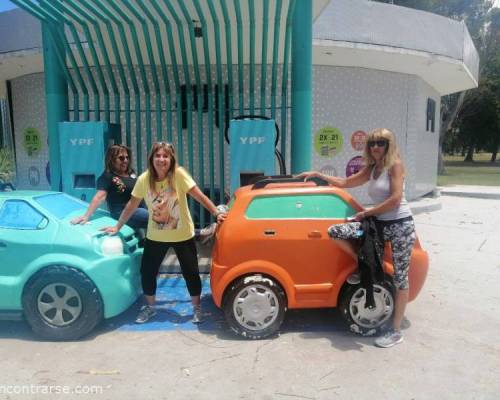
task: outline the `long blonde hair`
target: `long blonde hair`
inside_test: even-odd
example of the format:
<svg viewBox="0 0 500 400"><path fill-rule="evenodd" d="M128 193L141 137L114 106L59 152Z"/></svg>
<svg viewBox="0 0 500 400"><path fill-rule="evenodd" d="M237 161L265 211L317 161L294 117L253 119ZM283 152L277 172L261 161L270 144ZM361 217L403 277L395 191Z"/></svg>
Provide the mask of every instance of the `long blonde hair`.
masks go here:
<svg viewBox="0 0 500 400"><path fill-rule="evenodd" d="M366 165L371 166L375 165L376 162L374 158L372 157L368 143L371 141L382 140L386 140L387 144L383 160L383 165L384 169L390 169L394 164L400 157L399 150L393 133L391 130L384 128L378 128L371 131L367 136L363 157Z"/></svg>
<svg viewBox="0 0 500 400"><path fill-rule="evenodd" d="M166 151L170 158L170 166L167 172L167 182L170 187L175 190L174 184L176 166L177 166L176 158L175 154L175 150L172 144L167 142L158 142L153 144L148 160L149 184L150 190L155 190L157 180L159 179L153 164L154 157L157 152L162 149Z"/></svg>

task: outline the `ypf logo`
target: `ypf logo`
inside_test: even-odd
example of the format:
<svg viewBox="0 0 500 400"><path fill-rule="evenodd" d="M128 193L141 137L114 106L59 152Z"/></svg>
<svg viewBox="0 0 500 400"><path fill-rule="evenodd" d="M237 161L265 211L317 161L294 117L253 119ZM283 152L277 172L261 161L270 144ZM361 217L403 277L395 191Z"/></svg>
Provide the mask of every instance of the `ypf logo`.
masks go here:
<svg viewBox="0 0 500 400"><path fill-rule="evenodd" d="M94 144L94 139L92 138L72 138L70 139L69 139L72 146L90 146Z"/></svg>
<svg viewBox="0 0 500 400"><path fill-rule="evenodd" d="M265 142L265 137L259 136L250 136L248 137L240 137L241 144L245 145L246 144L252 145L253 144L257 144L257 145L261 144Z"/></svg>

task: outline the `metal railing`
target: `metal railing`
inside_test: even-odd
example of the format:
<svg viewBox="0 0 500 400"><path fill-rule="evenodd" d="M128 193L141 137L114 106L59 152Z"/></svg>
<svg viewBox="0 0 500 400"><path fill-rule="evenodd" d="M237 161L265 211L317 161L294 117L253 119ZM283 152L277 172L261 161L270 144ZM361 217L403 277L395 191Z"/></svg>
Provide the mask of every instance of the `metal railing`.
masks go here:
<svg viewBox="0 0 500 400"><path fill-rule="evenodd" d="M296 0L257 1L253 0L39 0L12 0L19 6L48 26L56 47L57 58L64 71L69 90L70 119L74 121L102 120L122 124L123 142L133 149L137 170L142 171L146 165L146 156L154 141L167 140L176 146L179 162L191 172L201 187L208 187L213 201L223 201L225 191L226 169L224 130L229 118L243 114L260 114L277 120L281 131L281 151L286 157L289 120L289 65L292 23ZM213 198L217 191L221 199Z"/></svg>

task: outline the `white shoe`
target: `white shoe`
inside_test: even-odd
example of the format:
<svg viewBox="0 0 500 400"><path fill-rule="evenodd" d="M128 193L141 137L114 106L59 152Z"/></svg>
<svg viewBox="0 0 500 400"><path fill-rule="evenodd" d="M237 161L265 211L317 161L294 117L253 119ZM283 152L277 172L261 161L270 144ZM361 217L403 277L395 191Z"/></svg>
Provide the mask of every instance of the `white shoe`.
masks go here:
<svg viewBox="0 0 500 400"><path fill-rule="evenodd" d="M193 307L193 317L191 321L194 324L198 324L202 322L202 314L201 305L197 305Z"/></svg>
<svg viewBox="0 0 500 400"><path fill-rule="evenodd" d="M400 331L390 330L383 335L377 338L374 342L375 346L383 348L388 348L400 343L402 343L404 339L402 334Z"/></svg>
<svg viewBox="0 0 500 400"><path fill-rule="evenodd" d="M136 317L135 323L139 324L143 324L156 315L156 311L153 306L149 305L143 305L141 308L137 318Z"/></svg>

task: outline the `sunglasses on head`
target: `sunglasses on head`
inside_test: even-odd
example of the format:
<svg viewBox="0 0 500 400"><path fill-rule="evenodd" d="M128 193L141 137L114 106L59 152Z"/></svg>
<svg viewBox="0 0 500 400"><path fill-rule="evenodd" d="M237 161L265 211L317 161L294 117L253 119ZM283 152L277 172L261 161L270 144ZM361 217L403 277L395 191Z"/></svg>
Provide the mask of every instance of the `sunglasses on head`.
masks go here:
<svg viewBox="0 0 500 400"><path fill-rule="evenodd" d="M123 162L123 161L128 160L129 160L129 157L127 156L121 155L117 157L117 159Z"/></svg>
<svg viewBox="0 0 500 400"><path fill-rule="evenodd" d="M371 140L373 141L368 141L368 146L370 147L374 147L376 144L379 147L386 147L388 143L388 141L386 140Z"/></svg>
<svg viewBox="0 0 500 400"><path fill-rule="evenodd" d="M162 146L167 146L165 147L173 148L173 147L172 143L168 142L157 142L157 145Z"/></svg>

